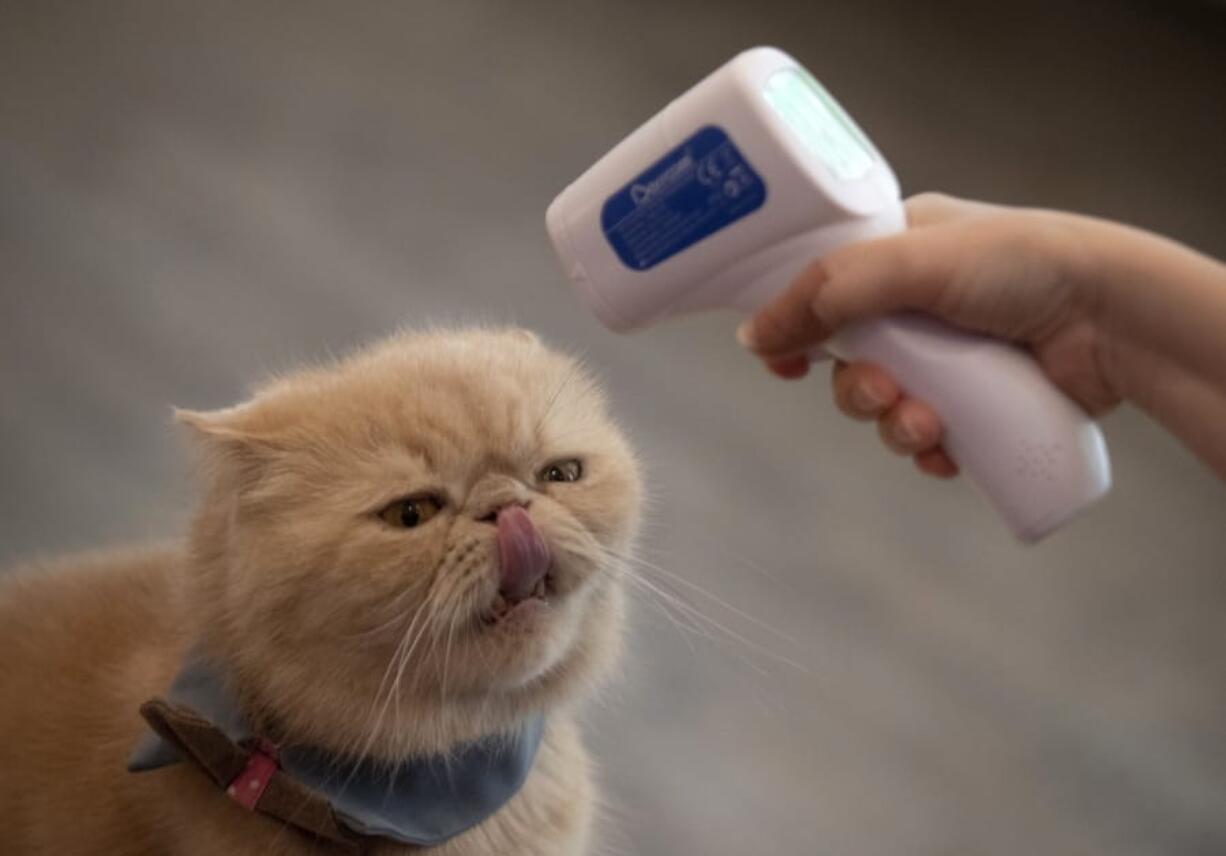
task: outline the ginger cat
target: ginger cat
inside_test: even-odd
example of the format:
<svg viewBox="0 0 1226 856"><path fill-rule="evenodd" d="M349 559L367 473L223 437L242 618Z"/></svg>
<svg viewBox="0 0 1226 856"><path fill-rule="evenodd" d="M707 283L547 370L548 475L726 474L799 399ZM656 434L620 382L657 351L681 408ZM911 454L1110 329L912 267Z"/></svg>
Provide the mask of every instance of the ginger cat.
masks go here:
<svg viewBox="0 0 1226 856"><path fill-rule="evenodd" d="M596 788L574 718L576 703L607 675L618 657L623 608L622 559L631 551L639 518L640 486L637 464L597 385L577 364L521 330L466 330L400 334L333 365L278 378L242 405L213 413L178 412L201 450L202 501L184 544L77 558L0 576L0 851L6 854L196 854L436 853L440 856L557 856L587 853ZM306 746L332 760L339 778L359 760L393 772L422 757L446 760L460 747L517 734L531 721L544 721L538 750L522 752L527 776L476 823L424 846L345 829L349 844L320 838L228 797L224 785L187 760L141 773L125 769L137 743L155 738L139 712L144 701L165 695L191 651L209 663L219 695L232 703L253 734L282 746ZM502 763L496 750L481 756L479 764Z"/></svg>

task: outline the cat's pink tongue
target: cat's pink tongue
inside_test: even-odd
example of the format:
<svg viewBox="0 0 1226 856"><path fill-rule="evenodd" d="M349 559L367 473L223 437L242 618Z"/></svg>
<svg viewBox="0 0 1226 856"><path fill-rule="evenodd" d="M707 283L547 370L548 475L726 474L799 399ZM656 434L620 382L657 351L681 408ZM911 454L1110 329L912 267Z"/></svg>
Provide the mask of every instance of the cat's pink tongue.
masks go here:
<svg viewBox="0 0 1226 856"><path fill-rule="evenodd" d="M500 594L509 601L515 602L523 600L531 596L545 577L551 562L550 549L524 508L517 505L511 505L500 510L497 515L498 540L500 568Z"/></svg>

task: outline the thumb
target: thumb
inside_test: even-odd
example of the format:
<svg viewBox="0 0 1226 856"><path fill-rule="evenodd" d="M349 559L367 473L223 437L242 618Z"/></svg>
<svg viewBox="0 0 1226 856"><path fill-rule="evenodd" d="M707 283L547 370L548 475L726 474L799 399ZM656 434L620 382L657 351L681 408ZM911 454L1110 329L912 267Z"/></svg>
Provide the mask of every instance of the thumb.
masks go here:
<svg viewBox="0 0 1226 856"><path fill-rule="evenodd" d="M741 343L762 356L782 356L810 349L844 325L863 318L903 310L934 311L952 275L948 252L942 252L937 229L918 229L885 238L854 244L840 249L809 266L797 276L788 289L758 311L737 330Z"/></svg>

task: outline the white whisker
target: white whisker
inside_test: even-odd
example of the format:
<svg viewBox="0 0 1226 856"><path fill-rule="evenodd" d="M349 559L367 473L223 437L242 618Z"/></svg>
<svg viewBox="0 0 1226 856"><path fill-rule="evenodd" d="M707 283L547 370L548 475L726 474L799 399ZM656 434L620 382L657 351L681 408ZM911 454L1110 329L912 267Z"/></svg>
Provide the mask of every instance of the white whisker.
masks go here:
<svg viewBox="0 0 1226 856"><path fill-rule="evenodd" d="M796 640L776 628L767 622L757 618L686 578L657 564L652 563L639 556L619 556L625 561L631 561L643 568L657 572L701 595L734 614L759 627L783 641L796 645L800 644Z"/></svg>
<svg viewBox="0 0 1226 856"><path fill-rule="evenodd" d="M619 554L607 548L601 548L607 558L618 563L629 579L636 580L662 598L667 599L670 604L692 620L721 634L772 660L793 668L808 676L812 673L805 665L749 638L720 622L674 592L663 589L663 581L653 583L648 581L644 574L637 572L632 564L637 564L642 569L662 572L672 578L681 579L674 574L637 558ZM789 638L710 593L702 591L716 602L756 625L772 631L779 638L791 642Z"/></svg>

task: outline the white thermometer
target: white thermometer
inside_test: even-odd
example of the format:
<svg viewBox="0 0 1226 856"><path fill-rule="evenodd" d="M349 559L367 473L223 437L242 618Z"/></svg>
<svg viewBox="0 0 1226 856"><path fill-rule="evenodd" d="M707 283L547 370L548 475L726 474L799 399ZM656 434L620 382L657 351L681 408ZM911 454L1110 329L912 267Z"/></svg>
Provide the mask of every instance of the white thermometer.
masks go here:
<svg viewBox="0 0 1226 856"><path fill-rule="evenodd" d="M899 232L907 227L898 184L888 164L846 113L805 69L780 50L763 46L740 54L693 87L621 142L552 201L547 213L547 229L569 278L603 324L622 332L680 313L722 306L750 313L784 289L804 266L843 244ZM870 361L886 368L909 394L933 406L945 425L944 448L1023 541L1037 541L1104 495L1110 487L1110 462L1100 429L1084 412L1049 382L1029 355L1009 343L960 331L922 315L898 314L852 325L828 341L826 350L844 360Z"/></svg>

